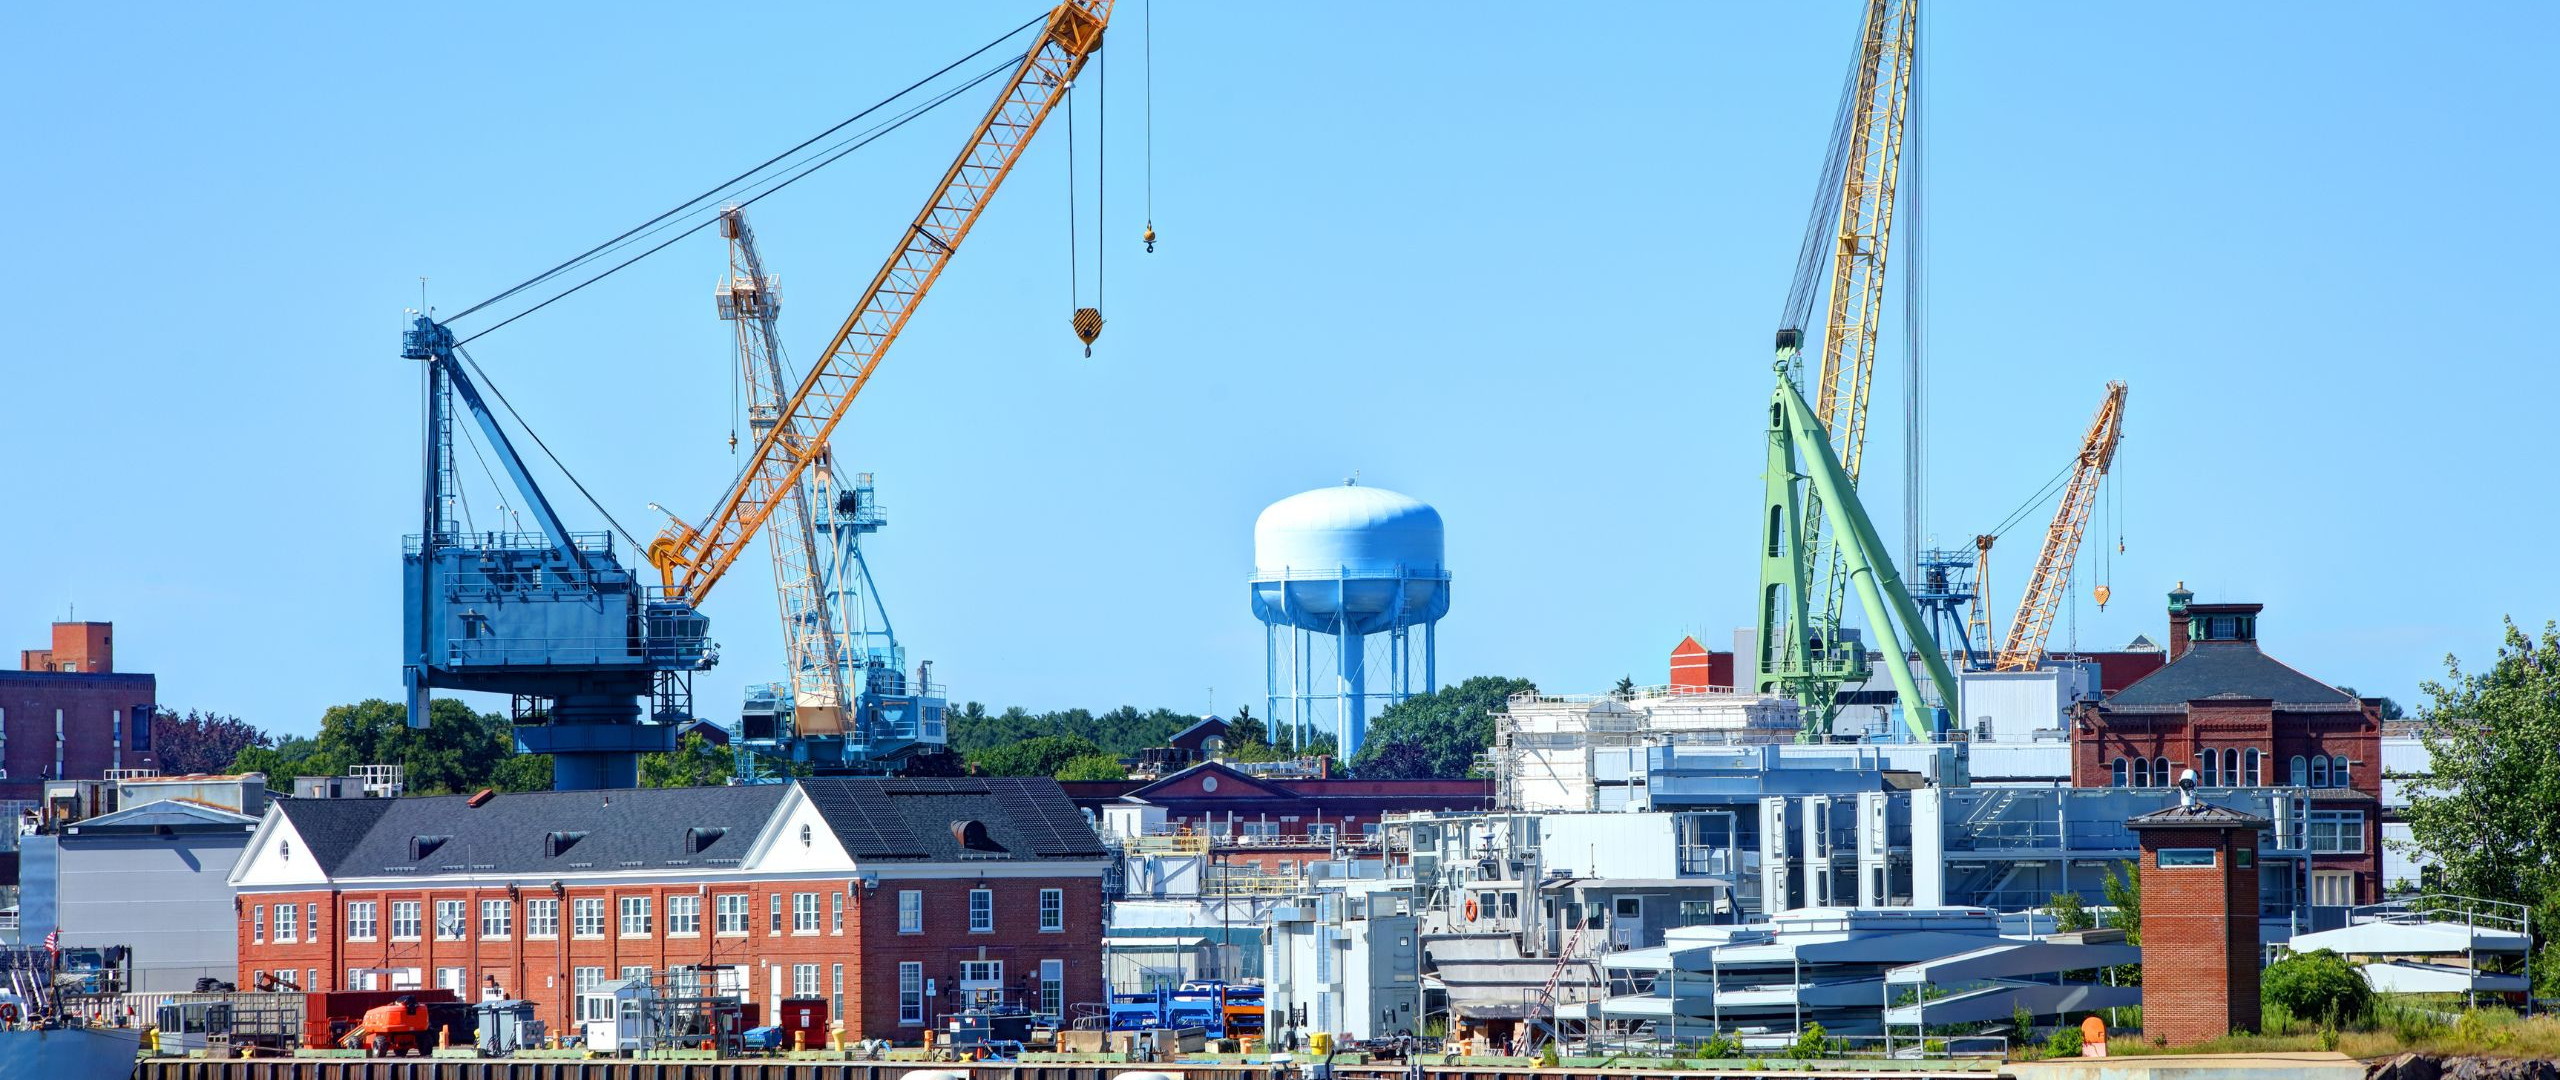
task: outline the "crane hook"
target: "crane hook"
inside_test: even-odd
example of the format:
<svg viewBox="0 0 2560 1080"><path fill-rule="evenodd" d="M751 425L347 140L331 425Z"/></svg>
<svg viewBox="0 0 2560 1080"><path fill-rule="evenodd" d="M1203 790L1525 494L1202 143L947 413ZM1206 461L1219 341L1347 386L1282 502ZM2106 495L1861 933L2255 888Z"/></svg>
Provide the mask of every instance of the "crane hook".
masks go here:
<svg viewBox="0 0 2560 1080"><path fill-rule="evenodd" d="M1150 220L1146 225L1143 234L1146 253L1154 253L1157 236Z"/></svg>
<svg viewBox="0 0 2560 1080"><path fill-rule="evenodd" d="M1075 310L1071 321L1075 334L1085 345L1085 356L1089 358L1092 354L1092 344L1098 337L1104 324L1099 308L1083 307Z"/></svg>

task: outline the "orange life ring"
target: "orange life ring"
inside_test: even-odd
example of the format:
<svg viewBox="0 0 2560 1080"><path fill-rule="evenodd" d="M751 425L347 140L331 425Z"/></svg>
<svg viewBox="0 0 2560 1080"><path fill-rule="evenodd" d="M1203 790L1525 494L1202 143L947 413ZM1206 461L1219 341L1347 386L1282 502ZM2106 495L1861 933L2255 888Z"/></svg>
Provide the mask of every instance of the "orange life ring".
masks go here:
<svg viewBox="0 0 2560 1080"><path fill-rule="evenodd" d="M0 1023L16 1023L19 1019L19 1010L15 1004L0 1004Z"/></svg>
<svg viewBox="0 0 2560 1080"><path fill-rule="evenodd" d="M1477 900L1470 898L1464 901L1463 910L1465 919L1470 922L1477 921L1480 915L1480 908Z"/></svg>

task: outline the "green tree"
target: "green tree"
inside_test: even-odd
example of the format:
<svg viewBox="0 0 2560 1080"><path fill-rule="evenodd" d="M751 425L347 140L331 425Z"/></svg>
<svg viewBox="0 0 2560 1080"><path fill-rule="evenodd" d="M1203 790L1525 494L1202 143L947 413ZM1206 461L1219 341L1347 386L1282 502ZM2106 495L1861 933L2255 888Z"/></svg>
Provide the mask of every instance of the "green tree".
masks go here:
<svg viewBox="0 0 2560 1080"><path fill-rule="evenodd" d="M642 755L639 764L640 786L655 788L718 786L726 784L733 772L735 764L731 748L713 744L699 733L687 734L675 751Z"/></svg>
<svg viewBox="0 0 2560 1080"><path fill-rule="evenodd" d="M2363 972L2333 951L2323 949L2289 955L2266 967L2261 976L2262 1003L2271 1010L2280 1007L2297 1018L2332 1028L2361 1023L2372 1013L2373 993Z"/></svg>
<svg viewBox="0 0 2560 1080"><path fill-rule="evenodd" d="M2432 858L2439 890L2532 906L2535 926L2560 918L2560 626L2547 623L2537 639L2509 620L2496 658L2485 671L2470 672L2448 655L2446 679L2423 684L2430 701L2419 710L2419 733L2433 765L2428 776L2409 777L2411 846ZM2545 932L2539 993L2560 993L2560 945Z"/></svg>
<svg viewBox="0 0 2560 1080"><path fill-rule="evenodd" d="M1118 759L1109 755L1096 753L1077 756L1066 761L1056 771L1055 778L1061 781L1096 781L1125 780L1128 776L1127 770Z"/></svg>
<svg viewBox="0 0 2560 1080"><path fill-rule="evenodd" d="M2095 921L2084 902L2077 892L2065 891L2053 895L2048 902L2048 909L2055 921L2055 932L2066 933L2090 929L2095 926Z"/></svg>
<svg viewBox="0 0 2560 1080"><path fill-rule="evenodd" d="M976 773L993 776L1054 776L1073 759L1090 756L1107 756L1092 740L1080 735L1049 735L1027 738L1015 743L970 753L967 758Z"/></svg>
<svg viewBox="0 0 2560 1080"><path fill-rule="evenodd" d="M553 758L546 754L516 754L503 759L493 771L487 786L506 792L547 791L553 787Z"/></svg>
<svg viewBox="0 0 2560 1080"><path fill-rule="evenodd" d="M1632 697L1636 690L1636 684L1629 674L1621 678L1613 689L1613 693L1620 698Z"/></svg>
<svg viewBox="0 0 2560 1080"><path fill-rule="evenodd" d="M2108 874L2103 884L2104 894L2112 910L2103 921L2106 926L2124 931L2126 943L2138 947L2141 943L2141 886L2139 866L2132 862L2119 862ZM2142 980L2142 966L2138 963L2112 967L2112 982L2118 985L2139 985Z"/></svg>
<svg viewBox="0 0 2560 1080"><path fill-rule="evenodd" d="M1494 732L1494 715L1504 709L1511 695L1536 690L1527 679L1477 675L1457 685L1413 697L1386 708L1370 726L1359 753L1349 762L1353 774L1366 779L1458 778L1466 776L1479 755L1490 745Z"/></svg>
<svg viewBox="0 0 2560 1080"><path fill-rule="evenodd" d="M273 747L251 747L241 751L232 764L233 770L266 772L271 787L286 787L294 777L343 775L358 764L402 764L407 791L416 794L459 793L490 786L504 762L516 759L512 727L501 715L476 713L457 699L435 699L426 729L408 728L406 705L377 699L333 707L324 713L317 738L288 737ZM510 766L509 778L520 783L534 766Z"/></svg>

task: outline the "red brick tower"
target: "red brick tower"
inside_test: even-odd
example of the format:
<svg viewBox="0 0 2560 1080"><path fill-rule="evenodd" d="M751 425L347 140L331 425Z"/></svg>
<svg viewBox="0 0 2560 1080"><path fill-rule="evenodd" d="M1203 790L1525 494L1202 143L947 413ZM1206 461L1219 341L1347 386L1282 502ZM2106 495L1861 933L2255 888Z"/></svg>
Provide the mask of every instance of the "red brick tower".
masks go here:
<svg viewBox="0 0 2560 1080"><path fill-rule="evenodd" d="M2261 1022L2258 836L2271 822L2240 811L2198 802L2187 802L2128 820L2139 838L2144 1032L2177 1045L2201 1042L2241 1029L2255 1030Z"/></svg>

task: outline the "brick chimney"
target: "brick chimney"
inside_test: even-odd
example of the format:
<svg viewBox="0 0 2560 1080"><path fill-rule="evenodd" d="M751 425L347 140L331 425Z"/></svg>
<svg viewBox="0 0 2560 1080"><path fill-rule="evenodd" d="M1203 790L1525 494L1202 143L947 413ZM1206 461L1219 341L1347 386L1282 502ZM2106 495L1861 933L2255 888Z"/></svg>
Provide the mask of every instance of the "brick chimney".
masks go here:
<svg viewBox="0 0 2560 1080"><path fill-rule="evenodd" d="M2169 635L2166 643L2169 662L2176 662L2190 647L2190 637L2188 607L2194 594L2185 588L2183 581L2179 581L2176 588L2168 594L2168 625Z"/></svg>

